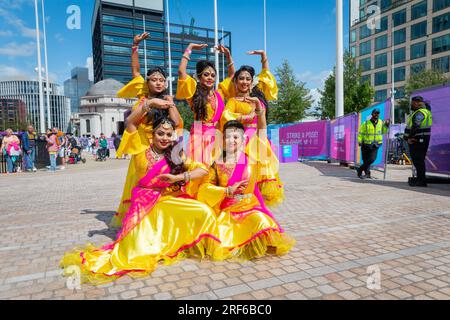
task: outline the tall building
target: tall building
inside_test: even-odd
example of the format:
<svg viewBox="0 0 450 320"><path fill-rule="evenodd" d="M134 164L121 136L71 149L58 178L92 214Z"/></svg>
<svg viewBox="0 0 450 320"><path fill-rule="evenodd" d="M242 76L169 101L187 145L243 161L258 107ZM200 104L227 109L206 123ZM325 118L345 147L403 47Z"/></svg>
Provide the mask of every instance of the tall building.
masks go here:
<svg viewBox="0 0 450 320"><path fill-rule="evenodd" d="M391 96L392 78L394 82L396 100L405 96L405 83L409 76L424 69L438 69L446 73L450 73L450 0L352 0L350 10L350 52L362 68L363 81L369 81L375 89L375 102L383 101ZM396 119L403 119L401 111L396 109ZM379 12L379 21L375 16ZM392 65L394 69L394 75L392 76Z"/></svg>
<svg viewBox="0 0 450 320"><path fill-rule="evenodd" d="M12 128L14 130L24 130L27 124L26 121L26 109L25 104L21 99L16 99L0 98L0 131L3 131L8 128Z"/></svg>
<svg viewBox="0 0 450 320"><path fill-rule="evenodd" d="M92 33L95 82L109 78L115 79L123 83L131 81L131 49L134 35L142 33L145 25L145 30L150 33L150 39L146 40L147 63L148 69L152 66L163 66L168 72L168 64L169 58L167 40L168 35L165 24L165 18L163 0L96 0L92 23ZM174 84L175 88L179 62L183 53L189 43L193 42L209 44L209 48L199 52L194 52L188 64L188 74L194 74L196 62L200 60L214 60L214 53L210 50L214 45L214 29L194 27L194 19L190 26L171 23L171 40L172 74L175 79ZM223 36L219 30L219 42L231 49L231 32L224 32ZM146 75L144 56L144 43L141 43L139 50L141 74ZM222 66L224 57L220 54L220 68L219 75L222 79Z"/></svg>
<svg viewBox="0 0 450 320"><path fill-rule="evenodd" d="M70 98L71 104L71 113L78 113L80 105L80 98L85 95L91 86L92 86L93 82L89 80L89 73L88 68L78 67L71 70L71 78L64 82L64 95Z"/></svg>
<svg viewBox="0 0 450 320"><path fill-rule="evenodd" d="M9 81L0 81L0 98L13 99L17 99L21 100L25 103L27 114L27 121L34 126L39 133L45 132L46 128L41 128L40 123L39 89L39 82L31 80L11 80ZM71 111L70 103L70 99L62 94L61 89L56 83L49 83L49 95L50 105L51 125L59 128L62 130L66 130L69 123ZM45 119L45 126L48 127L47 118L46 93L46 82L43 83Z"/></svg>

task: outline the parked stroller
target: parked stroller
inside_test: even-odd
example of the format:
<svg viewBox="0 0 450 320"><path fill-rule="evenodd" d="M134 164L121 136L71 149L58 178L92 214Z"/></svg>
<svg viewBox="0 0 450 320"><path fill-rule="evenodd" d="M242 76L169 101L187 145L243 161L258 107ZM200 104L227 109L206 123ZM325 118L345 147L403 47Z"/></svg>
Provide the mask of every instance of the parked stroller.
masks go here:
<svg viewBox="0 0 450 320"><path fill-rule="evenodd" d="M108 149L106 148L99 148L97 152L97 156L96 161L106 161L107 155L108 155L107 153Z"/></svg>
<svg viewBox="0 0 450 320"><path fill-rule="evenodd" d="M70 148L69 159L69 163L72 164L77 164L80 160L82 163L86 163L86 159L82 157L82 148L78 146L77 146Z"/></svg>

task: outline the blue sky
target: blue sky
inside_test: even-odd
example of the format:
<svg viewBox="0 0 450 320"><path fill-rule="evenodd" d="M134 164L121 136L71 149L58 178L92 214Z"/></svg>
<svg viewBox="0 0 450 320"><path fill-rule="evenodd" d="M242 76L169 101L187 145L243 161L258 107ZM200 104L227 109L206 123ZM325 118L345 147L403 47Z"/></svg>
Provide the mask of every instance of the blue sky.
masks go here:
<svg viewBox="0 0 450 320"><path fill-rule="evenodd" d="M323 80L333 68L335 61L335 0L267 0L268 38L268 51L271 70L280 65L285 58L289 61L299 79L306 82L309 89L317 89L323 87ZM76 66L88 66L92 63L91 22L94 0L45 0L45 6L49 67L51 79L61 85L70 75L70 70ZM35 77L34 69L37 65L34 8L34 0L0 0L0 78ZM260 65L259 59L245 54L248 50L263 48L263 0L218 0L219 27L232 32L233 55L237 65L250 63L259 69ZM189 24L191 17L195 17L195 26L214 27L212 0L170 0L172 22ZM65 24L69 15L65 12L70 5L78 5L81 10L81 30L69 30ZM348 41L348 1L344 1L344 43L346 48Z"/></svg>

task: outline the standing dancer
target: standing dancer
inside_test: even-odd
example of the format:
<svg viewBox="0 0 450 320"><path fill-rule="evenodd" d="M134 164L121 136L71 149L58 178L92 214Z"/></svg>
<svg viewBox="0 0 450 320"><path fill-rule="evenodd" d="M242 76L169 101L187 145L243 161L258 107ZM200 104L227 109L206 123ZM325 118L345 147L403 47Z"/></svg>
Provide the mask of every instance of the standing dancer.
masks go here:
<svg viewBox="0 0 450 320"><path fill-rule="evenodd" d="M227 97L225 93L230 91L232 84L231 80L234 75L234 64L229 49L221 45L217 49L226 55L228 66L228 77L220 85L217 91L214 88L216 82L217 72L213 63L205 60L199 61L196 65L196 72L195 79L188 75L186 71L190 56L193 50L201 50L206 48L208 44L195 44L191 43L185 51L179 66L179 77L176 98L182 100L187 100L193 112L195 121L191 129L189 145L189 157L196 161L201 162L207 165L211 165L217 155L218 145L214 142L218 141L216 136L219 122L221 118L224 108L224 101Z"/></svg>
<svg viewBox="0 0 450 320"><path fill-rule="evenodd" d="M152 124L154 120L163 117L169 117L175 124L178 131L182 129L183 124L182 119L173 101L172 97L166 95L167 83L166 78L166 74L162 68L158 67L148 69L146 81L140 74L139 53L139 43L149 37L148 33L134 36L134 41L131 58L132 62L132 72L133 80L123 87L118 93L118 97L125 98L138 98L138 102L133 106L133 110L140 110L145 107L150 107L149 111L142 115L138 129L138 133L141 137L142 142L150 145L153 133L153 129ZM111 226L117 227L121 225L122 220L129 207L131 199L131 190L136 186L138 181L143 177L147 169L148 163L145 157L141 157L139 161L131 161L129 167L119 207L111 222ZM125 132L123 136L121 144L116 153L119 158L125 154L124 149L129 143L128 136ZM150 98L158 98L166 101L166 103L150 104Z"/></svg>

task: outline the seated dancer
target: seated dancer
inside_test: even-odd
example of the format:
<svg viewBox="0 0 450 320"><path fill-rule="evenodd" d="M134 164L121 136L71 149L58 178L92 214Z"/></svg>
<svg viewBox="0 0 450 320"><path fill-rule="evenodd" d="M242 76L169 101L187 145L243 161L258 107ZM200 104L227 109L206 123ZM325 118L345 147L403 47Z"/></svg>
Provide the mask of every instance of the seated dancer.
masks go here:
<svg viewBox="0 0 450 320"><path fill-rule="evenodd" d="M268 165L277 166L276 158L263 160L254 158L251 154L246 154L244 146L244 127L239 121L230 121L224 125L224 141L225 149L222 161L216 161L209 169L209 177L199 188L198 199L214 208L218 214L217 222L219 231L219 238L221 242L221 259L233 258L244 259L250 259L263 256L267 251L280 255L288 252L295 243L295 240L285 235L283 230L267 207L265 201L267 197L271 198L275 197L282 198L283 189L278 186L278 182L270 177L277 168L273 168L268 176L266 170ZM265 139L266 129L265 109L260 105L255 109L258 119L259 132L256 136L260 144Z"/></svg>
<svg viewBox="0 0 450 320"><path fill-rule="evenodd" d="M176 98L180 100L187 100L194 114L194 123L191 128L189 146L189 157L194 160L198 161L210 166L214 160L215 154L219 147L215 144L218 125L224 109L224 100L228 97L224 94L222 89L215 91L214 87L216 82L217 72L213 62L207 61L199 61L196 65L196 80L187 74L186 70L190 56L193 50L201 50L207 47L207 44L197 44L191 43L184 53L179 66L179 77ZM230 51L226 47L219 45L218 50L226 55L228 63L228 77L221 83L220 88L224 88L228 92L232 83L231 79L234 74L234 64L231 57Z"/></svg>
<svg viewBox="0 0 450 320"><path fill-rule="evenodd" d="M126 132L129 136L122 148L126 153L134 155L135 159L148 158L147 172L132 191L132 201L123 221L123 225L114 242L98 249L91 245L65 254L60 265L65 268L64 275L69 275L75 265L81 269L82 282L98 284L113 280L125 274L135 277L148 275L156 269L159 260L169 264L189 256L198 256L213 255L220 242L216 235L218 234L215 214L209 206L192 198L202 179L208 175L208 169L201 163L189 163L181 161L173 141L175 134L175 125L170 119L162 118L155 120L153 127L153 139L149 146L147 140L143 141L137 129L144 112L150 112L146 106L143 110L137 109L129 117Z"/></svg>
<svg viewBox="0 0 450 320"><path fill-rule="evenodd" d="M159 67L152 68L148 71L146 80L141 76L140 71L138 48L139 43L149 37L148 33L134 36L134 44L132 48L132 72L133 80L123 87L118 93L118 97L125 98L138 98L138 102L133 106L133 110L142 109L144 105L151 106L151 110L146 114L143 115L138 128L138 133L141 137L141 141L149 145L152 138L153 129L151 124L155 118L162 117L169 117L176 125L178 130L182 129L183 123L182 119L173 101L172 97L166 95L166 91L167 85L165 72ZM133 188L146 172L148 163L145 157L142 157L141 162L132 160L130 163L119 207L111 222L111 226L116 227L120 227L123 218L129 207L131 199L131 192ZM128 142L123 138L121 145L117 151L117 156L120 157L126 153L123 148ZM150 105L150 98L159 98L165 100Z"/></svg>

